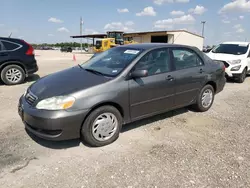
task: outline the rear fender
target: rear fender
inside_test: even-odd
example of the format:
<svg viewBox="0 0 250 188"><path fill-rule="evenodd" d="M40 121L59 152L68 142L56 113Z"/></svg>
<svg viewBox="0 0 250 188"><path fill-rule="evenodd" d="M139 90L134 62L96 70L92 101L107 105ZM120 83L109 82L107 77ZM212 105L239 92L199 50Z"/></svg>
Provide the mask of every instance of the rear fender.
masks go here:
<svg viewBox="0 0 250 188"><path fill-rule="evenodd" d="M21 61L13 60L9 60L4 62L0 65L0 71L5 67L8 65L17 65L21 67L25 72L25 74L27 74L27 70L23 64L24 63L19 62Z"/></svg>

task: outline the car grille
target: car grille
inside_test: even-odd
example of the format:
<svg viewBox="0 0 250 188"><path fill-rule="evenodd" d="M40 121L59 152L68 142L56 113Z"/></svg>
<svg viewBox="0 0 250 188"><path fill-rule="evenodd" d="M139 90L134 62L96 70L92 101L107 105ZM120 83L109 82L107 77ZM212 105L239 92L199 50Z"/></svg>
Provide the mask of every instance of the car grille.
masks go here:
<svg viewBox="0 0 250 188"><path fill-rule="evenodd" d="M37 97L29 91L28 91L25 96L25 99L28 104L33 105L37 99Z"/></svg>

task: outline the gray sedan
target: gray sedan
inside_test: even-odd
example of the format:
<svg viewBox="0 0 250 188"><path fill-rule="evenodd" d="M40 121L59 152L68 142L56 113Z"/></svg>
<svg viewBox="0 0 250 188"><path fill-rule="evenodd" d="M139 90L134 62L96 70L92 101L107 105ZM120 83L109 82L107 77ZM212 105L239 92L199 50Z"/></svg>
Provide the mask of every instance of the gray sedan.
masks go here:
<svg viewBox="0 0 250 188"><path fill-rule="evenodd" d="M112 143L118 138L122 125L138 120L175 109L187 106L193 106L197 111L204 112L210 109L213 103L215 95L223 90L225 83L225 65L214 62L198 49L194 47L180 45L166 44L151 44L136 44L119 46L106 51L92 58L85 63L44 77L32 84L19 100L18 112L28 131L42 138L52 140L65 140L79 138L81 137L86 143L92 146L103 146Z"/></svg>

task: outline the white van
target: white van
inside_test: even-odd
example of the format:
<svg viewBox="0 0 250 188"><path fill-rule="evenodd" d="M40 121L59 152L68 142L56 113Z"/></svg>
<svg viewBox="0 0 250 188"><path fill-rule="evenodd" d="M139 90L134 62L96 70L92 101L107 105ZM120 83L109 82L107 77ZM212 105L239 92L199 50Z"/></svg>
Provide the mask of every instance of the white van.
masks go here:
<svg viewBox="0 0 250 188"><path fill-rule="evenodd" d="M212 49L209 53L207 53L208 56L215 61L219 61L224 63L226 70L226 76L229 77L237 79L240 83L243 83L245 79L247 74L250 73L250 43L248 42L225 42L221 44L220 44Z"/></svg>

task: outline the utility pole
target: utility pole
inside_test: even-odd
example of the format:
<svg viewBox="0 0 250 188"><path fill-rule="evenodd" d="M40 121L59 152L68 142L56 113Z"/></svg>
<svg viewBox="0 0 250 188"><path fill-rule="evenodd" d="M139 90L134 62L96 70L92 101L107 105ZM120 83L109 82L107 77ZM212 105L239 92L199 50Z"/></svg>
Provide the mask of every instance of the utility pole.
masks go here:
<svg viewBox="0 0 250 188"><path fill-rule="evenodd" d="M82 29L83 23L82 16L80 19L80 36L82 36ZM80 38L81 50L81 54L82 52L82 37Z"/></svg>
<svg viewBox="0 0 250 188"><path fill-rule="evenodd" d="M202 21L201 24L203 25L202 28L202 37L204 37L204 29L206 21Z"/></svg>

